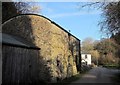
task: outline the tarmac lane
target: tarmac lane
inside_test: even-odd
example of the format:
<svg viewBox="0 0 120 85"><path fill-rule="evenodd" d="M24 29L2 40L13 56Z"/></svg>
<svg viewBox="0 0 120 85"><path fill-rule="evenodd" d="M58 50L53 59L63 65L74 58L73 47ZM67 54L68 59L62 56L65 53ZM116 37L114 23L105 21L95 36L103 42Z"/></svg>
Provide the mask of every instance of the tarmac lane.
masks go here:
<svg viewBox="0 0 120 85"><path fill-rule="evenodd" d="M73 85L73 83L112 83L111 78L112 77L113 77L115 73L120 72L120 70L114 69L109 69L102 67L96 67L92 69L81 77L80 79L76 81L71 83Z"/></svg>

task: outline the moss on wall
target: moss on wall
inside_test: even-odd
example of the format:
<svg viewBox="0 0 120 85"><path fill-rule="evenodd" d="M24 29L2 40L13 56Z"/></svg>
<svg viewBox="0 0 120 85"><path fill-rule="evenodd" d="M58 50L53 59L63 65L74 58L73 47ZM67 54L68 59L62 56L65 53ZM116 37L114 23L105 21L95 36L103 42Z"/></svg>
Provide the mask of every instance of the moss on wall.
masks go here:
<svg viewBox="0 0 120 85"><path fill-rule="evenodd" d="M48 72L52 75L48 78L52 81L50 82L56 82L57 80L61 80L67 77L69 77L77 74L77 69L76 65L79 64L79 48L79 40L78 40L73 36L63 30L59 27L57 26L49 20L41 16L31 15L22 15L13 18L9 20L3 24L3 32L6 33L24 38L25 39L30 42L34 43L37 47L41 48L39 56L41 60L42 59L47 62L45 64L43 61L43 65L49 68L49 72L47 69L39 67L41 69L39 73L41 75L39 75L44 81L48 81L44 79L46 79L49 77L45 74Z"/></svg>

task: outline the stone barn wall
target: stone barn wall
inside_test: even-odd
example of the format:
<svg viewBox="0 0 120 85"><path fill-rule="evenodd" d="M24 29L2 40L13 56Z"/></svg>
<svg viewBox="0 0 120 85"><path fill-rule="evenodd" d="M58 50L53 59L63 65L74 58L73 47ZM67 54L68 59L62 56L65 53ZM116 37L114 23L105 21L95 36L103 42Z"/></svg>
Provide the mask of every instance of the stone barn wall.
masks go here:
<svg viewBox="0 0 120 85"><path fill-rule="evenodd" d="M36 15L29 14L25 15L21 15L13 18L3 23L2 32L5 33L12 35L18 36L23 38L30 42L31 42L41 49L38 53L38 55L40 58L41 59L47 63L43 63L43 65L50 69L47 70L38 66L38 68L43 69L39 72L38 73L40 78L45 81L55 82L57 81L77 74L79 67L78 67L80 64L80 40L71 34L55 23L48 19L42 16ZM50 75L48 80L45 80L49 77L44 73L47 73L48 70ZM40 62L40 60L37 61Z"/></svg>

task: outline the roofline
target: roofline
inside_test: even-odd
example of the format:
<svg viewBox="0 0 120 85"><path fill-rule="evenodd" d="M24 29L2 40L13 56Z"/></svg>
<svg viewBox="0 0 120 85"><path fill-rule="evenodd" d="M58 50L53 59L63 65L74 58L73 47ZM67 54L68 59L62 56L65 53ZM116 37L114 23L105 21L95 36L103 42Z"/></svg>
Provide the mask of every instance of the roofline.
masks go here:
<svg viewBox="0 0 120 85"><path fill-rule="evenodd" d="M9 35L10 34L2 33L0 32L1 35L3 36L1 37L0 44L2 44L2 45L12 46L12 47L21 47L21 48L27 48L27 49L37 49L40 50L40 48L36 46L32 45L32 43L27 43L27 41L25 41L23 38L24 42L26 42L26 43L23 43L20 39L19 37L14 37L13 35ZM7 38L11 38L12 41L14 40L14 42L9 42L9 40L7 41ZM19 38L19 40L17 38ZM17 40L17 43L16 43ZM9 37L8 37L9 36ZM27 44L26 43L27 43ZM28 45L27 45L28 44ZM31 45L30 44L31 44Z"/></svg>
<svg viewBox="0 0 120 85"><path fill-rule="evenodd" d="M40 48L36 47L26 46L14 44L9 43L5 42L2 42L2 45L5 45L15 47L24 48L29 49L33 49L40 50Z"/></svg>
<svg viewBox="0 0 120 85"><path fill-rule="evenodd" d="M16 17L24 15L34 15L42 17L48 20L52 23L59 27L60 28L64 31L66 32L75 38L80 41L80 39L79 39L75 36L69 32L59 25L53 21L46 17L42 15L36 14L26 13L28 14L22 14L16 15L7 20L8 21L9 20ZM6 21L4 22L2 23L4 24Z"/></svg>

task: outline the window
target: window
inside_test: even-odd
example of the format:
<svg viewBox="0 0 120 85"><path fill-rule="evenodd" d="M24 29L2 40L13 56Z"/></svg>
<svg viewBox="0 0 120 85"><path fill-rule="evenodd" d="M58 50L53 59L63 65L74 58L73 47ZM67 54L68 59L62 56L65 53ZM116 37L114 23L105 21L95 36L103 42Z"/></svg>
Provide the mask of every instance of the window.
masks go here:
<svg viewBox="0 0 120 85"><path fill-rule="evenodd" d="M87 66L87 61L85 63Z"/></svg>
<svg viewBox="0 0 120 85"><path fill-rule="evenodd" d="M87 57L87 55L85 55L85 60Z"/></svg>

